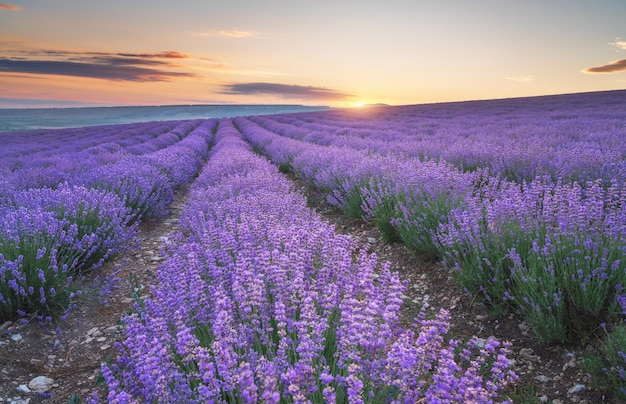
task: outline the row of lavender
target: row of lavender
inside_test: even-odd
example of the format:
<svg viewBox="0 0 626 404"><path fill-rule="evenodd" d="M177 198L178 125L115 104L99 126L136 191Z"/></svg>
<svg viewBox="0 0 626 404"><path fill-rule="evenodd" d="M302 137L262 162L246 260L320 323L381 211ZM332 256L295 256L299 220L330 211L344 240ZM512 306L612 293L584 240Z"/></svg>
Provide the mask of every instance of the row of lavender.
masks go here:
<svg viewBox="0 0 626 404"><path fill-rule="evenodd" d="M51 133L25 132L0 134L6 145L6 157L0 165L3 177L0 187L0 320L36 317L40 320L48 320L69 308L79 293L72 280L83 271L100 267L102 263L131 246L140 219L166 215L175 188L191 181L206 160L216 120L85 128Z"/></svg>
<svg viewBox="0 0 626 404"><path fill-rule="evenodd" d="M321 145L331 144L378 154L389 154L426 160L446 161L464 171L488 168L491 174L515 181L532 180L539 176L548 176L553 180L586 182L601 179L607 182L614 180L622 182L626 179L626 165L623 160L626 146L624 115L626 108L626 91L606 92L529 98L397 107L374 107L266 117L253 117L254 121L265 128L282 135Z"/></svg>
<svg viewBox="0 0 626 404"><path fill-rule="evenodd" d="M433 320L419 319L409 331L400 327L399 314L404 286L386 265L379 265L375 256L359 249L354 239L337 233L306 205L305 197L293 191L288 181L268 161L254 154L230 120L221 120L209 160L193 186L181 218L179 238L165 247L167 259L157 270L157 281L149 298L137 304L137 313L126 318L126 336L118 362L102 367L110 402L223 402L238 403L320 402L337 403L390 402L489 402L506 400L501 390L516 377L508 368L506 348L496 341L461 343L447 340L448 318L444 310Z"/></svg>
<svg viewBox="0 0 626 404"><path fill-rule="evenodd" d="M110 164L129 156L146 155L175 144L185 137L203 121L195 121L174 121L102 126L97 127L0 133L0 143L2 143L3 158L0 162L0 172L4 184L11 184L14 188L23 189L41 187L54 187L65 180L71 182L76 177L81 177L96 167Z"/></svg>
<svg viewBox="0 0 626 404"><path fill-rule="evenodd" d="M540 340L547 342L563 342L585 337L602 323L614 321L620 312L617 300L626 284L626 261L622 258L626 247L626 189L620 181L609 183L598 181L581 184L556 182L543 178L520 184L489 175L487 170L464 172L449 163L386 155L340 146L314 144L275 133L256 124L257 118L235 118L234 122L250 142L283 169L292 169L308 182L327 194L329 202L346 210L350 215L375 220L387 240L400 240L414 250L441 258L452 268L462 287L487 304L498 314L511 307L522 312ZM265 119L262 126L269 127L269 120Z"/></svg>

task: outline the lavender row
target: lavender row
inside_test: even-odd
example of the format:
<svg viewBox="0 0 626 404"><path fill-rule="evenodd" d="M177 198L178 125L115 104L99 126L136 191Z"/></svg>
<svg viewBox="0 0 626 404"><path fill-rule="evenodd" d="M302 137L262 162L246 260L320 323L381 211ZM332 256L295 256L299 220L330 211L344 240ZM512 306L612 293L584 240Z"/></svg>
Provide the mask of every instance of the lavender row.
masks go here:
<svg viewBox="0 0 626 404"><path fill-rule="evenodd" d="M397 159L392 156L371 155L365 152L343 147L315 145L275 134L244 118L235 118L234 121L249 142L283 169L292 170L311 185L326 194L329 203L342 209L351 217L362 217L374 220L387 241L402 241L412 249L436 255L441 254L433 233L441 223L446 222L451 210L461 205L466 196L480 194L487 198L495 197L500 181L490 177L481 171L466 173L445 162L423 162L417 159Z"/></svg>
<svg viewBox="0 0 626 404"><path fill-rule="evenodd" d="M623 160L626 150L626 117L623 112L626 108L625 91L610 92L534 98L396 107L372 107L362 110L346 109L311 113L253 117L254 122L275 133L317 144L345 147L372 153L424 160L445 161L464 171L473 171L479 168L488 169L494 175L517 182L534 180L537 176L548 176L554 181L583 183L600 179L606 182L614 180L622 182L626 179L626 165Z"/></svg>
<svg viewBox="0 0 626 404"><path fill-rule="evenodd" d="M626 280L626 268L621 255L626 249L626 188L617 182L607 184L600 181L581 185L548 181L540 179L520 185L492 177L481 171L463 172L448 164L370 155L353 149L315 145L275 134L242 117L234 121L252 144L271 158L274 163L291 169L314 186L327 193L329 201L355 216L374 220L388 241L400 240L413 250L442 258L453 269L461 286L500 314L512 307L523 312L539 339L548 342L564 342L584 337L605 321L614 321L618 297Z"/></svg>
<svg viewBox="0 0 626 404"><path fill-rule="evenodd" d="M3 144L3 152L7 159L3 163L17 159L17 162L12 162L10 168L17 168L21 162L18 158L38 155L47 156L64 152L74 152L103 144L117 147L131 145L138 142L137 138L142 137L146 140L168 132L175 127L176 122L137 123L131 124L102 126L89 128L43 129L19 132L8 132L0 133L0 138Z"/></svg>
<svg viewBox="0 0 626 404"><path fill-rule="evenodd" d="M65 182L114 192L127 201L127 205L133 209L136 217L150 217L164 214L171 198L172 189L189 182L198 171L206 156L216 120L203 121L191 121L177 122L173 129L163 125L160 135L152 129L153 124L144 124L145 129L129 134L124 129L129 125L119 125L117 138L127 146L108 147L106 143L84 149L75 145L71 139L64 140L66 150L74 150L50 158L36 154L28 157L30 162L17 164L6 173L0 181L0 202L10 199L13 192L25 189L45 187L54 188ZM85 139L89 144L100 141L100 127L82 128L87 135L74 140L76 144L81 145ZM154 197L155 193L163 195ZM19 157L25 161L27 157Z"/></svg>
<svg viewBox="0 0 626 404"><path fill-rule="evenodd" d="M203 121L176 121L157 124L153 123L81 128L53 131L41 134L37 131L30 132L4 133L0 135L5 141L3 145L3 158L0 164L0 171L5 182L9 182L19 189L35 188L44 186L53 187L64 181L71 181L75 177L79 177L94 167L110 164L128 156L145 155L173 145L183 139Z"/></svg>
<svg viewBox="0 0 626 404"><path fill-rule="evenodd" d="M194 184L180 222L180 240L166 247L169 256L159 268L151 296L137 306L138 312L126 318L126 337L116 364L102 366L110 402L270 402L410 402L442 400L449 402L492 402L505 400L502 389L516 378L508 368L506 348L492 339L480 347L474 339L466 345L447 339L448 317L444 310L433 320L419 319L410 330L401 329L398 315L404 286L386 264L378 265L376 257L359 248L351 237L338 234L306 205L306 201L272 165L254 153L229 120L221 120L209 161Z"/></svg>
<svg viewBox="0 0 626 404"><path fill-rule="evenodd" d="M213 141L213 133L217 124L217 120L205 120L183 139L169 146L135 157L125 157L111 164L97 166L81 176L74 179L73 183L87 186L91 188L100 189L116 194L132 212L133 222L144 218L156 218L165 216L172 201L174 189L190 182L200 170L206 158Z"/></svg>
<svg viewBox="0 0 626 404"><path fill-rule="evenodd" d="M159 145L173 135L180 139L188 134L204 120L198 119L195 120L147 122L61 129L43 129L37 130L0 133L4 151L9 159L35 155L48 156L55 154L80 151L93 147L103 146L124 148L143 143L155 142L154 147ZM142 150L136 150L140 153L146 153Z"/></svg>
<svg viewBox="0 0 626 404"><path fill-rule="evenodd" d="M88 160L78 152L72 155L78 167L83 162L88 168L83 174L72 177L70 182L55 178L52 187L22 187L7 180L0 192L0 320L36 317L40 320L48 320L71 307L79 291L73 285L73 279L84 271L98 268L103 262L132 247L139 220L166 215L175 188L192 181L206 159L212 140L216 121L210 120L202 123L191 122L178 128L195 129L190 133L178 133L183 137L167 147L132 158L123 158L107 165Z"/></svg>
<svg viewBox="0 0 626 404"><path fill-rule="evenodd" d="M394 180L393 175L385 180L373 177L341 205L345 209L361 200L364 213L375 221L387 240L401 240L416 250L442 256L463 288L478 299L487 303L496 315L510 309L523 314L539 339L546 343L586 341L594 333L606 333L600 354L584 360L585 370L592 374L596 383L626 398L625 368L626 336L623 317L626 298L623 291L626 269L624 265L624 184L620 170L604 170L604 160L597 163L604 181L594 180L598 172L592 168L579 178L594 178L584 184L547 181L543 178L520 185L499 180L481 173L471 181L474 187L459 186L458 177L441 175L422 179L421 184ZM576 122L586 133L576 133L576 137L589 139L579 144L603 145L599 150L560 153L558 142L552 145L555 151L568 159L570 166L578 165L578 159L595 154L597 159L608 153L607 165L623 166L623 113L603 104L601 109L590 109L597 116L587 117L594 127ZM299 124L296 131L289 132L288 127L281 127L281 135L333 146L347 145L356 150L385 149L376 142L385 142L381 138L348 136L344 126L353 122L340 120L334 137L323 137L312 131L309 136ZM307 148L299 142L279 140L271 132L256 130L253 137L260 147L286 168L284 156L297 161L294 156ZM399 160L406 160L410 147L396 143L393 155ZM363 162L353 158L354 171L336 172L338 178L350 177L352 172L359 176ZM448 190L456 189L463 192L440 193L428 198L429 189L441 190L446 183ZM482 152L486 159L502 158L486 148ZM320 115L312 115L309 120L312 125L325 126L317 119ZM564 143L562 136L571 136L572 132L556 135L556 141ZM532 176L516 174L507 177L518 179ZM409 199L414 200L412 212L406 207ZM440 145L433 139L434 146L446 151L446 145ZM397 173L409 168L399 163ZM580 121L574 114L565 120ZM417 198L406 190L417 190ZM623 101L615 100L616 106L623 106ZM309 175L310 183L320 184ZM603 125L608 129L599 135ZM295 118L286 115L284 121ZM311 147L321 153L321 147ZM587 167L595 163L587 161ZM320 170L328 170L325 164Z"/></svg>

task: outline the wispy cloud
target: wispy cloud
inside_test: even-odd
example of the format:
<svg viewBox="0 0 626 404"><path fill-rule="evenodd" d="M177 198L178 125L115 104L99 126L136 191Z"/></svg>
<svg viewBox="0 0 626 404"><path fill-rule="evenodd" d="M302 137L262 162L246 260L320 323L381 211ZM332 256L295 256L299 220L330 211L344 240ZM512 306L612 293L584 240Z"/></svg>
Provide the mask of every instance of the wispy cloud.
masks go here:
<svg viewBox="0 0 626 404"><path fill-rule="evenodd" d="M626 50L626 41L625 41L618 37L618 38L615 39L615 41L608 43L611 45L617 48L622 50Z"/></svg>
<svg viewBox="0 0 626 404"><path fill-rule="evenodd" d="M256 34L252 32L248 31L228 30L230 31L222 30L217 33L221 36L236 38L242 38L255 36Z"/></svg>
<svg viewBox="0 0 626 404"><path fill-rule="evenodd" d="M165 51L157 53L141 53L137 54L131 53L118 53L118 55L128 57L152 58L171 59L184 59L189 58L189 55L181 52L173 51Z"/></svg>
<svg viewBox="0 0 626 404"><path fill-rule="evenodd" d="M182 72L171 72L155 69L127 65L100 63L91 63L64 61L24 60L19 60L0 58L0 73L5 72L37 74L59 75L79 77L84 77L120 81L150 82L159 81L169 81L175 77L193 77L195 74Z"/></svg>
<svg viewBox="0 0 626 404"><path fill-rule="evenodd" d="M167 51L156 53L116 53L94 52L81 52L57 50L34 50L14 53L12 57L0 57L0 73L21 73L41 75L57 75L92 78L119 81L149 82L162 81L170 81L175 78L186 77L195 77L195 73L176 71L170 69L182 67L169 61L189 58L189 56L183 53L174 51Z"/></svg>
<svg viewBox="0 0 626 404"><path fill-rule="evenodd" d="M291 99L297 98L301 99L320 100L344 100L352 97L352 95L335 90L322 87L295 85L291 85L272 83L256 82L250 83L237 83L226 85L221 93L232 95L275 95L282 98Z"/></svg>
<svg viewBox="0 0 626 404"><path fill-rule="evenodd" d="M199 32L194 32L193 35L201 37L217 37L238 38L243 38L254 37L260 35L256 32L251 31L233 30L211 30L213 31Z"/></svg>
<svg viewBox="0 0 626 404"><path fill-rule="evenodd" d="M5 10L14 11L19 11L21 10L20 7L13 5L2 3L0 3L0 10L5 9Z"/></svg>
<svg viewBox="0 0 626 404"><path fill-rule="evenodd" d="M583 72L588 73L614 73L624 71L626 71L626 59L620 59L622 60L617 60L601 66L594 67L588 68L583 70Z"/></svg>
<svg viewBox="0 0 626 404"><path fill-rule="evenodd" d="M510 77L505 77L506 80L509 80L524 83L531 83L533 80L534 76L508 76Z"/></svg>

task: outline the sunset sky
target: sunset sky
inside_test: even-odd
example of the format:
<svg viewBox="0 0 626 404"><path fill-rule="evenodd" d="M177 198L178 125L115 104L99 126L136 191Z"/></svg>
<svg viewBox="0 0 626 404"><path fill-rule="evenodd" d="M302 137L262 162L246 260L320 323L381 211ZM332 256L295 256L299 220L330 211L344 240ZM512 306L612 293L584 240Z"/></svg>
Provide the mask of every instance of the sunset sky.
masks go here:
<svg viewBox="0 0 626 404"><path fill-rule="evenodd" d="M286 1L132 0L83 1L77 0L15 0L0 4L0 108L72 106L198 104L292 104L350 106L366 103L384 103L397 105L580 92L626 88L626 0L524 0L356 1L346 0Z"/></svg>

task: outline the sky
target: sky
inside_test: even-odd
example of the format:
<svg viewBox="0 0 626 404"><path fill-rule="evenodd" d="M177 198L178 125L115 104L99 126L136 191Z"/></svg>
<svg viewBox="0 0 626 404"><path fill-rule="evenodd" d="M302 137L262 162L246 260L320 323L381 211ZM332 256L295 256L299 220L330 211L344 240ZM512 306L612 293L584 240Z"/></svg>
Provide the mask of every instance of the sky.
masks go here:
<svg viewBox="0 0 626 404"><path fill-rule="evenodd" d="M298 1L292 0L183 0L169 1L147 0L11 0L0 4L0 108L136 105L205 104L299 104L344 107L375 103L399 105L626 89L626 0L407 0L403 1L335 0Z"/></svg>

